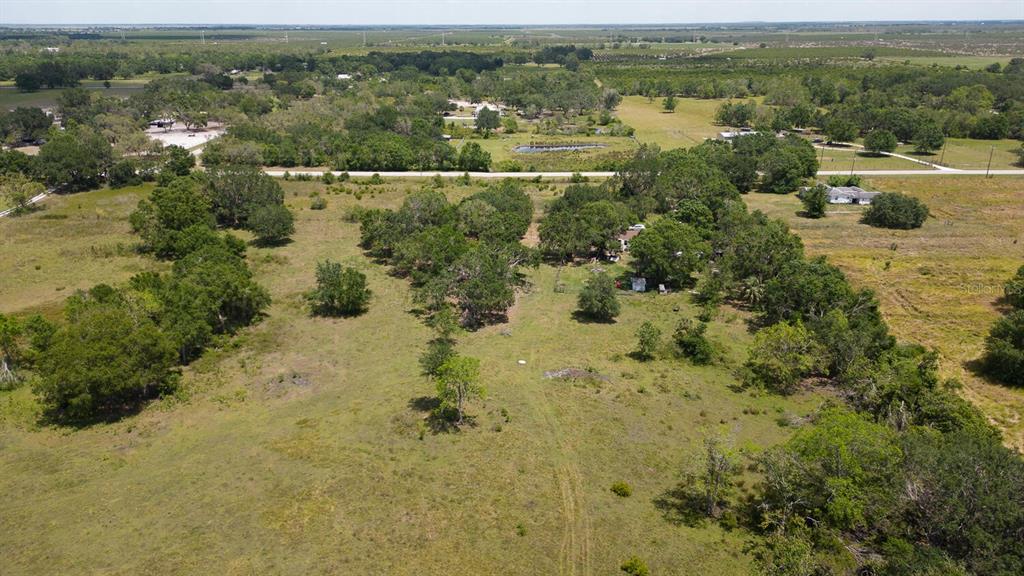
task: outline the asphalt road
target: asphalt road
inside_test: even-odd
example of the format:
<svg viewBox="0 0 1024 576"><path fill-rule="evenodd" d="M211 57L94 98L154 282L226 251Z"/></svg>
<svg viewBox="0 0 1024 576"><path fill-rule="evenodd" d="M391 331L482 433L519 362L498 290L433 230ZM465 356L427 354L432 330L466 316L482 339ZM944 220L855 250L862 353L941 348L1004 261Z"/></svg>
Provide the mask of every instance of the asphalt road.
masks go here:
<svg viewBox="0 0 1024 576"><path fill-rule="evenodd" d="M852 173L863 176L895 176L986 175L986 170L971 170L951 169L935 170L922 169L918 170L854 170ZM526 179L539 177L544 178L567 179L573 176L574 172L471 172L469 177L485 179L520 178ZM437 175L452 178L462 176L464 172L450 171L443 172L429 171L387 172L349 171L350 177L365 178L377 174L384 178L428 178ZM992 170L987 173L994 176L1024 176L1024 169ZM323 175L325 171L299 169L286 171L293 176L304 175L319 177ZM593 178L607 178L615 175L615 172L579 172L582 176ZM851 174L849 170L841 171L819 171L818 175L823 176ZM271 176L280 177L285 174L285 170L268 169L264 171ZM337 176L343 173L339 171L332 171Z"/></svg>

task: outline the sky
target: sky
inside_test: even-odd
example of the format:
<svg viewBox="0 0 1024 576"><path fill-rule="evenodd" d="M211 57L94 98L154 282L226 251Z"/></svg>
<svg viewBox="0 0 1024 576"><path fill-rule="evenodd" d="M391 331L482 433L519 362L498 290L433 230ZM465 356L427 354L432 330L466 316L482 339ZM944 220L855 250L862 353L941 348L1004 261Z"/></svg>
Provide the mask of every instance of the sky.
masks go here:
<svg viewBox="0 0 1024 576"><path fill-rule="evenodd" d="M384 25L643 24L667 24L739 22L954 20L995 20L1024 19L1024 0L673 0L294 0L0 0L0 24L259 24Z"/></svg>

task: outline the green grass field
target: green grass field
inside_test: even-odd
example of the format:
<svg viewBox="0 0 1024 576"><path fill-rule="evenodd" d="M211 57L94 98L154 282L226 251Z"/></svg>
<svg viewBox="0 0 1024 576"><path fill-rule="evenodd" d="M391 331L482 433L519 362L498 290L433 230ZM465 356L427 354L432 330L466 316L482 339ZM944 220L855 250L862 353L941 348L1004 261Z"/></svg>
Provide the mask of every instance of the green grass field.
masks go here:
<svg viewBox="0 0 1024 576"><path fill-rule="evenodd" d="M636 148L636 144L631 138L604 136L551 136L521 132L513 134L493 134L488 138L456 139L451 143L458 148L468 141L476 142L492 156L492 170L496 171L502 168L501 164L510 161L518 162L525 171L571 171L592 169L603 160L628 157ZM531 143L556 144L602 144L606 147L570 152L553 152L519 153L514 150L515 146L532 144Z"/></svg>
<svg viewBox="0 0 1024 576"><path fill-rule="evenodd" d="M622 296L623 313L614 325L580 324L570 316L589 266L537 269L506 323L461 337L460 351L481 358L488 398L469 407L476 425L457 433L421 433L433 386L418 374L417 358L430 334L415 314L408 284L365 258L357 248L358 227L343 217L357 202L352 195L328 195L327 210L309 211L309 191L324 189L319 182L287 182L288 204L297 211L297 230L292 243L275 249L250 248L250 266L275 299L266 318L219 349L211 350L184 371L182 394L156 402L120 422L73 430L42 424L28 387L0 394L0 491L13 496L0 501L0 548L5 574L262 574L359 573L416 574L613 574L630 554L644 558L655 574L748 574L750 561L742 552L744 534L709 526L683 526L655 503L679 482L681 466L696 454L701 436L715 430L732 436L738 448L752 452L782 440L791 432L775 422L783 414L807 415L825 399L814 392L787 398L733 391L732 365L741 360L750 337L742 313L725 308L709 333L725 350L728 365L700 369L670 358L643 364L629 358L638 324L651 318L669 335L678 317L695 313L686 294ZM74 288L124 280L133 272L160 266L141 256L104 257L88 248L131 242L125 217L148 188L115 192L101 191L48 200L47 211L1 222L3 277L27 280L4 284L0 297L5 313L52 309ZM314 263L328 257L367 272L374 295L369 311L356 319L310 318L301 294L312 287ZM380 185L363 206L396 206L419 182ZM545 380L544 370L587 367L609 377L606 383ZM634 485L633 497L620 499L608 489L618 479ZM475 188L447 188L452 200ZM533 191L539 206L554 193ZM565 293L554 292L556 279L567 284Z"/></svg>
<svg viewBox="0 0 1024 576"><path fill-rule="evenodd" d="M906 160L901 158L888 156L877 156L854 149L845 150L830 148L828 149L817 149L821 171L868 170L931 170L931 167ZM921 157L924 161L929 161L930 157Z"/></svg>
<svg viewBox="0 0 1024 576"><path fill-rule="evenodd" d="M44 89L33 92L21 92L11 82L0 84L0 109L11 109L19 107L56 107L58 97L64 89ZM87 89L101 93L106 96L127 97L139 92L143 89L148 80L147 78L127 80L111 80L111 87L106 89L100 81L83 81L80 86Z"/></svg>
<svg viewBox="0 0 1024 576"><path fill-rule="evenodd" d="M1014 169L1020 167L1016 163L1019 157L1013 151L1021 149L1021 141L1008 139L994 141L957 138L947 138L945 152L939 151L929 155L918 155L914 153L912 145L901 146L897 152L919 158L928 162L938 163L955 168L968 169L987 169L991 152L992 169Z"/></svg>
<svg viewBox="0 0 1024 576"><path fill-rule="evenodd" d="M933 215L919 230L901 231L877 229L858 223L861 209L855 206L832 207L838 212L818 221L797 217L801 205L794 195L750 194L746 198L749 205L786 220L803 239L809 253L826 255L849 275L854 284L872 288L878 292L885 316L896 336L938 349L943 373L966 384L965 393L1004 431L1008 443L1024 450L1024 391L988 383L970 370L970 363L980 356L988 329L999 315L996 304L1002 293L1002 285L1024 261L1024 177L1007 177L933 176L925 178L873 178L866 183L872 189L903 192L924 200Z"/></svg>
<svg viewBox="0 0 1024 576"><path fill-rule="evenodd" d="M649 102L647 98L642 96L625 96L617 109L616 114L622 121L636 130L635 138L642 143L655 143L664 150L695 145L709 138L714 138L722 131L727 129L713 124L715 113L724 100L707 100L688 98L679 98L676 110L672 113L666 113L662 106L662 99L658 98Z"/></svg>

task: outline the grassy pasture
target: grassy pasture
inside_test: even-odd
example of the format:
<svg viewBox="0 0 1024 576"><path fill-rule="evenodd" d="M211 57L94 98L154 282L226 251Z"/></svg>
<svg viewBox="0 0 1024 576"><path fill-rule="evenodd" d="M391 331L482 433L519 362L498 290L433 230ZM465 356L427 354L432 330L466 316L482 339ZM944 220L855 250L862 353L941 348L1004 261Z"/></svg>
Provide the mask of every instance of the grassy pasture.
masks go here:
<svg viewBox="0 0 1024 576"><path fill-rule="evenodd" d="M888 156L878 156L855 149L841 149L830 148L817 150L821 171L828 171L861 170L932 170L931 167L913 162L900 158ZM926 161L930 161L931 157L920 157Z"/></svg>
<svg viewBox="0 0 1024 576"><path fill-rule="evenodd" d="M988 165L991 151L993 169L1014 169L1020 167L1016 163L1019 157L1013 152L1021 148L1021 142L1017 140L1007 139L993 141L959 138L947 138L945 152L939 151L929 155L918 155L914 153L912 145L905 145L900 147L897 152L919 158L926 161L943 164L954 168L967 169L985 169Z"/></svg>
<svg viewBox="0 0 1024 576"><path fill-rule="evenodd" d="M639 363L625 355L635 346L634 331L643 320L654 320L668 337L678 317L696 313L686 294L622 296L623 313L614 325L580 324L570 314L589 267L542 267L529 273L531 288L511 311L509 323L462 336L460 350L481 359L489 398L470 407L476 425L459 433L433 433L423 428L433 386L419 375L416 359L430 335L415 315L408 283L367 260L356 246L359 225L345 221L346 212L359 202L351 195L329 194L327 210L309 211L309 192L326 190L319 182L285 182L289 204L297 213L295 241L274 249L250 248L251 267L275 299L266 319L184 369L183 393L157 402L122 422L72 430L42 424L28 388L0 393L0 491L18 496L0 501L0 548L5 574L372 573L405 574L610 574L630 555L638 554L659 574L748 574L742 533L681 525L672 510L658 505L678 481L681 465L695 454L704 431L721 430L733 436L738 448L753 451L784 439L791 431L775 423L782 413L806 415L823 400L816 392L783 398L731 391L735 379L729 366L696 368L676 359ZM91 192L56 200L47 212L0 223L4 258L21 261L20 252L43 251L46 265L69 289L119 279L154 264L136 255L123 259L100 258L78 247L128 241L125 217L145 189ZM300 295L312 286L314 263L327 257L367 272L374 295L369 312L357 319L310 318ZM52 279L30 277L28 282L5 283L0 297L5 313L57 305ZM742 313L726 309L708 330L733 365L741 360L750 337ZM390 183L364 189L363 206L395 206L421 182ZM591 368L608 377L606 382L573 382L545 379L542 372L566 367ZM634 496L620 499L608 489L618 479L633 484ZM23 277L23 267L7 263L0 278ZM453 200L476 187L446 189ZM538 207L553 193L533 190ZM48 221L41 217L58 212L68 219ZM565 293L554 292L556 280L566 284Z"/></svg>
<svg viewBox="0 0 1024 576"><path fill-rule="evenodd" d="M678 105L673 114L665 112L662 105L663 99L657 98L650 102L644 96L625 96L617 109L616 114L622 121L636 130L635 136L638 142L656 144L664 150L695 145L709 138L713 138L726 128L714 125L715 113L724 100L716 100L685 98L677 98Z"/></svg>
<svg viewBox="0 0 1024 576"><path fill-rule="evenodd" d="M102 282L111 283L123 282L136 273L158 267L152 260L135 255L133 248L139 239L132 234L127 218L139 200L150 192L150 185L116 190L101 190L75 195L52 195L41 203L42 209L25 216L0 218L0 313L34 310L57 313L63 300L73 292Z"/></svg>
<svg viewBox="0 0 1024 576"><path fill-rule="evenodd" d="M0 109L11 109L19 107L55 107L58 97L64 89L44 89L33 92L21 92L11 83L0 84ZM134 79L130 80L111 80L111 87L106 89L100 81L82 81L80 86L90 90L99 92L104 95L124 98L139 92L143 89L148 80L144 79Z"/></svg>
<svg viewBox="0 0 1024 576"><path fill-rule="evenodd" d="M933 176L925 178L871 178L867 183L870 188L907 193L926 201L933 215L920 230L898 231L877 229L858 223L860 210L857 206L832 207L836 212L819 221L797 217L801 205L796 197L752 193L745 198L750 206L787 221L803 239L808 253L825 255L847 273L855 284L877 290L885 316L896 336L935 348L940 352L942 373L965 382L965 392L1004 432L1007 442L1024 450L1024 392L989 383L970 370L971 362L980 356L988 329L997 316L1003 284L1024 261L1024 178L1008 177Z"/></svg>
<svg viewBox="0 0 1024 576"><path fill-rule="evenodd" d="M475 142L492 155L492 170L499 170L501 162L512 161L520 162L524 170L551 171L571 171L592 169L596 164L606 159L629 156L636 147L635 142L631 139L623 137L601 136L552 136L522 132L512 134L491 134L489 138L456 139L451 143L458 148L467 142ZM514 147L521 145L527 145L532 143L555 144L604 144L605 148L595 148L577 151L524 153L515 152ZM527 124L521 122L519 126L529 128Z"/></svg>

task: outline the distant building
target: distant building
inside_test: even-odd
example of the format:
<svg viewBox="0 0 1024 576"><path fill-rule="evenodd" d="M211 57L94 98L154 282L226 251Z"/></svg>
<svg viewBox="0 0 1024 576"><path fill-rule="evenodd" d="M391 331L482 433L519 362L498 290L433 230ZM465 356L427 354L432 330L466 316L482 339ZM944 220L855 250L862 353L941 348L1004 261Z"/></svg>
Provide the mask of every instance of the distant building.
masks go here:
<svg viewBox="0 0 1024 576"><path fill-rule="evenodd" d="M628 251L629 247L630 241L638 235L639 235L642 230L631 227L631 228L627 230L618 236L617 239L620 245L620 251Z"/></svg>
<svg viewBox="0 0 1024 576"><path fill-rule="evenodd" d="M870 205L879 192L866 191L856 186L845 186L841 187L827 187L827 199L830 204L847 204Z"/></svg>
<svg viewBox="0 0 1024 576"><path fill-rule="evenodd" d="M153 120L148 123L150 127L161 128L171 128L175 124L175 120L168 118L162 118Z"/></svg>
<svg viewBox="0 0 1024 576"><path fill-rule="evenodd" d="M352 75L350 74L344 73L340 73L336 75L336 79L339 80L348 80L352 79Z"/></svg>
<svg viewBox="0 0 1024 576"><path fill-rule="evenodd" d="M719 138L723 140L731 140L739 137L753 135L758 133L758 132L748 127L743 127L736 131L724 131L719 133Z"/></svg>

